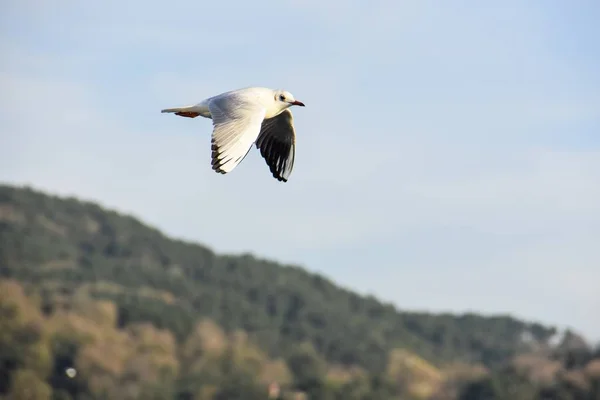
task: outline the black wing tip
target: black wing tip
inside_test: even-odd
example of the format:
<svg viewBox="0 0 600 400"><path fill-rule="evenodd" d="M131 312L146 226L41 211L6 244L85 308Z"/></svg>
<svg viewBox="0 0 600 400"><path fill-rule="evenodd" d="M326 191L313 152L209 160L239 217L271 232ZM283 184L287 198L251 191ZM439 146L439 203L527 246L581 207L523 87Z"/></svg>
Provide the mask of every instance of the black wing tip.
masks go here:
<svg viewBox="0 0 600 400"><path fill-rule="evenodd" d="M218 158L219 153L217 151L213 150L211 156L211 168L216 172L221 174L225 174L226 172L221 169L222 165L221 161L223 161Z"/></svg>
<svg viewBox="0 0 600 400"><path fill-rule="evenodd" d="M287 182L288 180L282 173L283 171L278 170L275 164L271 165L268 165L271 173L274 178L281 182Z"/></svg>
<svg viewBox="0 0 600 400"><path fill-rule="evenodd" d="M220 165L213 165L212 167L212 171L213 170L217 173L222 174L226 174L226 172L220 168Z"/></svg>

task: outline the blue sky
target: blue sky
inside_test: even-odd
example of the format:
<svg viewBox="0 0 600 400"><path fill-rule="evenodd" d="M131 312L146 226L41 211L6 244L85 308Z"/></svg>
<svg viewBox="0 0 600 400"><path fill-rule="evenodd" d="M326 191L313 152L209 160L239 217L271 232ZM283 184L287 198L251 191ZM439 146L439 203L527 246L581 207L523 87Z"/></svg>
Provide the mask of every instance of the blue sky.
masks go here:
<svg viewBox="0 0 600 400"><path fill-rule="evenodd" d="M456 1L328 1L305 0L197 2L107 1L102 2L7 0L0 7L0 86L0 179L63 194L72 194L135 215L171 235L199 241L221 252L249 252L318 271L342 285L413 310L503 313L573 328L600 340L600 115L600 4L596 1L505 1L500 3ZM210 121L160 114L162 108L193 103L226 90L255 85L287 89L308 106L294 110L298 141L295 168L288 184L275 181L256 149L228 176L210 170Z"/></svg>

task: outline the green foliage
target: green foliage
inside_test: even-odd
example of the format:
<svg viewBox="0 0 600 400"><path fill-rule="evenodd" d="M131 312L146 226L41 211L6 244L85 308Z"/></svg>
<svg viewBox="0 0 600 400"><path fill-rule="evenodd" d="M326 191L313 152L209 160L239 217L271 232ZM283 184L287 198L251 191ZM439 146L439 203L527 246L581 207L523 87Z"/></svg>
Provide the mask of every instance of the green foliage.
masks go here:
<svg viewBox="0 0 600 400"><path fill-rule="evenodd" d="M236 256L219 256L202 246L168 238L133 218L105 210L94 204L50 196L32 190L0 186L0 202L6 215L0 223L0 261L3 276L41 284L50 281L61 281L67 291L84 283L111 282L122 288L121 293L95 293L118 303L121 324L139 321L148 321L171 330L181 339L189 333L197 317L209 317L227 330L241 329L249 333L273 356L288 356L297 342L309 341L327 361L348 365L357 364L369 369L383 370L389 350L398 346L412 349L431 361L463 360L492 366L509 358L521 349L521 335L526 331L542 342L554 333L554 329L505 317L486 318L471 314L460 316L400 312L390 305L383 304L372 297L362 297L338 287L326 279L296 267L280 265L248 255ZM173 295L176 301L171 304L141 296L139 290L150 288Z"/></svg>
<svg viewBox="0 0 600 400"><path fill-rule="evenodd" d="M295 378L295 386L302 391L315 390L323 391L325 384L324 379L327 367L325 362L310 344L305 343L299 345L291 354L288 359L288 363L291 371Z"/></svg>
<svg viewBox="0 0 600 400"><path fill-rule="evenodd" d="M564 344L551 351L547 342L556 329L503 316L493 317L402 312L369 296L361 296L338 287L327 279L294 266L284 266L248 255L218 255L200 245L172 239L134 219L85 202L50 196L29 189L0 186L0 398L17 398L78 400L97 399L266 399L268 385L275 382L281 386L280 399L292 399L298 391L311 399L351 400L392 399L593 399L600 391L600 351L587 349L573 332L566 336ZM560 365L557 374L545 383L511 365L516 356L545 348L544 362ZM450 364L492 371L455 379ZM71 368L78 370L75 378L65 373Z"/></svg>
<svg viewBox="0 0 600 400"><path fill-rule="evenodd" d="M548 361L556 358L573 357L577 358L580 362L561 362L561 367L557 372L555 378L548 382L541 382L530 377L525 371L520 371L513 365L507 365L498 369L491 374L485 376L466 385L459 395L458 400L509 400L513 399L534 400L540 399L549 400L595 400L600 398L600 358L594 358L594 349L579 347L568 351L559 348Z"/></svg>
<svg viewBox="0 0 600 400"><path fill-rule="evenodd" d="M19 369L12 372L12 377L10 389L6 399L10 400L50 400L52 390L49 385L40 378L33 370L27 369Z"/></svg>
<svg viewBox="0 0 600 400"><path fill-rule="evenodd" d="M44 333L39 309L29 301L21 287L15 283L0 285L0 393L7 392L10 386L9 376L13 373L19 373L18 387L11 389L20 393L25 382L33 380L32 374L43 380L50 371L52 361L47 339ZM13 376L13 387L15 384Z"/></svg>
<svg viewBox="0 0 600 400"><path fill-rule="evenodd" d="M536 387L528 380L524 377L510 371L495 373L469 385L464 389L459 400L510 400L514 399L531 400L536 399Z"/></svg>

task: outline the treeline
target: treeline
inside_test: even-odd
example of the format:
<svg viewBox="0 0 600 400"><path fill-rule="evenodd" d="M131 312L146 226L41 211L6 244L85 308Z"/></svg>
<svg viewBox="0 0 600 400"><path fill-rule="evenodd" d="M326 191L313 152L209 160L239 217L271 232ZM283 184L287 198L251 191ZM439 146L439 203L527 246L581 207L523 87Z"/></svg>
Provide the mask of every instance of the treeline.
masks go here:
<svg viewBox="0 0 600 400"><path fill-rule="evenodd" d="M391 305L341 289L325 278L294 266L284 266L251 256L221 256L200 245L170 239L130 217L106 210L94 204L51 196L28 189L0 186L0 272L2 276L42 285L46 282L60 282L66 292L86 283L109 282L120 288L119 292L96 291L95 295L111 300L123 311L120 315L126 321L147 320L174 333L178 339L186 337L193 328L197 316L210 318L227 331L244 330L272 357L283 357L300 342L309 342L328 362L346 365L357 365L369 370L381 371L385 368L388 352L397 347L407 348L431 362L454 362L481 363L489 367L500 364L529 347L522 339L526 336L539 343L544 343L557 332L554 328L517 320L508 316L486 317L470 314L459 316L401 312ZM148 288L176 300L170 303L138 298L136 290ZM152 301L147 307L129 307L137 301Z"/></svg>
<svg viewBox="0 0 600 400"><path fill-rule="evenodd" d="M42 297L36 287L23 285L13 280L0 280L0 398L41 400L98 399L180 399L184 400L225 399L328 399L332 400L403 399L461 400L498 399L553 399L596 400L600 397L600 353L580 346L559 348L550 353L542 351L519 355L500 368L490 371L481 366L451 364L439 369L412 353L402 349L395 349L388 354L386 366L380 374L356 366L329 364L309 342L298 343L285 359L270 357L242 331L227 332L208 318L196 323L187 337L178 340L173 332L140 320L119 326L120 312L114 302L89 298L89 289L83 288L72 295L56 295L53 310L44 312Z"/></svg>
<svg viewBox="0 0 600 400"><path fill-rule="evenodd" d="M0 185L0 398L13 399L237 399L265 398L278 387L282 398L335 399L551 399L598 400L598 351L589 348L575 333L567 334L558 349L549 343L556 329L504 316L486 317L470 314L457 316L401 312L391 305L341 289L323 277L292 266L284 266L250 256L221 256L202 246L171 239L134 219L79 200L49 196L32 190ZM78 373L69 378L70 367Z"/></svg>
<svg viewBox="0 0 600 400"><path fill-rule="evenodd" d="M0 310L2 317L0 324L0 392L7 399L222 399L378 399L409 398L416 388L399 378L409 356L401 352L392 353L386 370L378 376L360 368L329 365L310 343L298 343L285 360L271 358L241 331L227 332L209 319L200 320L183 340L178 341L172 332L141 321L118 327L119 313L117 306L111 301L92 299L82 292L58 301L50 313L42 312L42 301L34 287L28 295L22 285L12 280L2 280L0 284ZM441 382L437 371L423 362L424 366L433 370L434 377L418 376L419 372L413 371L415 382L423 383L431 379L430 393Z"/></svg>
<svg viewBox="0 0 600 400"><path fill-rule="evenodd" d="M576 348L567 350L559 350L549 355L543 354L524 354L516 357L507 365L497 369L475 381L464 385L458 400L478 400L483 399L506 400L520 399L559 400L600 400L600 348L593 350L586 348Z"/></svg>

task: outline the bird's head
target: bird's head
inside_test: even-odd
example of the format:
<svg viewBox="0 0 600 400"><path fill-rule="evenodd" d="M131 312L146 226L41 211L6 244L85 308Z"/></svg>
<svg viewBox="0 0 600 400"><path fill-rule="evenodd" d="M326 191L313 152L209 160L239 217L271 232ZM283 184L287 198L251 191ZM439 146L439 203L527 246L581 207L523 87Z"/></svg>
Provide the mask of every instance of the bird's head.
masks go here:
<svg viewBox="0 0 600 400"><path fill-rule="evenodd" d="M275 92L275 101L281 103L284 107L282 108L287 108L294 105L305 107L304 103L301 102L295 99L293 95L289 92L284 90L278 90L276 91Z"/></svg>

